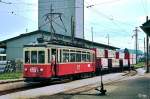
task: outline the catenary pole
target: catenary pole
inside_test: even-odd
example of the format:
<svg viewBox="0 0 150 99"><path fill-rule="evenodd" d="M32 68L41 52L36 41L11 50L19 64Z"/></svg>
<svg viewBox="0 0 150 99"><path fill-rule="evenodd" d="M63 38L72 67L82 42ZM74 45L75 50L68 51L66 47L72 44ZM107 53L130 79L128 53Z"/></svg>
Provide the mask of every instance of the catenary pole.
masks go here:
<svg viewBox="0 0 150 99"><path fill-rule="evenodd" d="M146 68L146 73L149 73L149 38L147 33L146 38L146 42L147 40L146 45L147 47L146 52L147 50L146 57L146 64L147 70ZM148 22L148 15L146 18L146 22Z"/></svg>

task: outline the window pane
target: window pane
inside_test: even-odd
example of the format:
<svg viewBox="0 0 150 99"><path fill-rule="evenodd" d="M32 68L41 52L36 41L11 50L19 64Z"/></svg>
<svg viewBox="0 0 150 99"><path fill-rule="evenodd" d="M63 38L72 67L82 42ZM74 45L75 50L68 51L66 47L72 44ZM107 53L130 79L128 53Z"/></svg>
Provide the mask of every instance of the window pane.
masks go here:
<svg viewBox="0 0 150 99"><path fill-rule="evenodd" d="M50 49L46 50L48 51L48 57L47 55L48 61L49 64L51 59L50 56Z"/></svg>
<svg viewBox="0 0 150 99"><path fill-rule="evenodd" d="M86 62L87 61L86 58L86 54L82 54L82 62Z"/></svg>
<svg viewBox="0 0 150 99"><path fill-rule="evenodd" d="M78 51L76 55L76 62L81 62L81 52Z"/></svg>
<svg viewBox="0 0 150 99"><path fill-rule="evenodd" d="M5 61L6 60L6 56L3 56L3 60Z"/></svg>
<svg viewBox="0 0 150 99"><path fill-rule="evenodd" d="M60 64L62 61L62 50L60 50Z"/></svg>
<svg viewBox="0 0 150 99"><path fill-rule="evenodd" d="M37 51L32 51L31 54L31 63L37 63Z"/></svg>
<svg viewBox="0 0 150 99"><path fill-rule="evenodd" d="M30 52L29 51L25 51L25 63L30 63Z"/></svg>
<svg viewBox="0 0 150 99"><path fill-rule="evenodd" d="M91 56L89 52L87 55L87 62L91 62Z"/></svg>
<svg viewBox="0 0 150 99"><path fill-rule="evenodd" d="M63 62L69 62L69 50L63 50Z"/></svg>
<svg viewBox="0 0 150 99"><path fill-rule="evenodd" d="M2 58L0 55L0 60L1 62Z"/></svg>
<svg viewBox="0 0 150 99"><path fill-rule="evenodd" d="M76 54L74 53L70 53L70 62L76 62L75 57L76 59Z"/></svg>
<svg viewBox="0 0 150 99"><path fill-rule="evenodd" d="M38 63L45 63L45 52L43 51L39 51L38 54Z"/></svg>

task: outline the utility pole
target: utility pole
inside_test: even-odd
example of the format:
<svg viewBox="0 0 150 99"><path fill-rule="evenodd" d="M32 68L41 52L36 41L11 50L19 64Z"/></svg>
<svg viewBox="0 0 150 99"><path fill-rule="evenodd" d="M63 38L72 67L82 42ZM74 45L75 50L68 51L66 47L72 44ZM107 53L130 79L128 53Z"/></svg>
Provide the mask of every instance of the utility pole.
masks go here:
<svg viewBox="0 0 150 99"><path fill-rule="evenodd" d="M109 47L110 41L109 40L110 38L108 33L106 37L107 39L107 43Z"/></svg>
<svg viewBox="0 0 150 99"><path fill-rule="evenodd" d="M144 39L144 55L146 51L145 50L145 36Z"/></svg>
<svg viewBox="0 0 150 99"><path fill-rule="evenodd" d="M135 31L135 36L134 34L135 38L135 43L136 55L136 63L137 65L137 60L138 48L138 32L140 32L137 26L134 31Z"/></svg>
<svg viewBox="0 0 150 99"><path fill-rule="evenodd" d="M150 30L149 32L150 26L146 24L149 23L148 18L148 16L146 16L146 21L141 27L141 28L146 34L146 73L149 73L149 36Z"/></svg>
<svg viewBox="0 0 150 99"><path fill-rule="evenodd" d="M146 57L145 52L146 54L145 43L145 36L144 39L144 60L146 65L146 60L145 55Z"/></svg>
<svg viewBox="0 0 150 99"><path fill-rule="evenodd" d="M74 44L75 31L75 23L74 18L75 17L71 16L71 34L72 40L72 44Z"/></svg>
<svg viewBox="0 0 150 99"><path fill-rule="evenodd" d="M109 45L109 34L107 34L108 40L108 47Z"/></svg>
<svg viewBox="0 0 150 99"><path fill-rule="evenodd" d="M149 73L149 38L147 33L146 38L146 45L147 47L146 51L147 49L146 58L146 64L147 68L146 73ZM146 18L146 22L148 22L148 15Z"/></svg>
<svg viewBox="0 0 150 99"><path fill-rule="evenodd" d="M94 40L93 37L94 39L93 34L93 27L91 27L91 31L92 39L92 46L94 49L94 43L93 45Z"/></svg>
<svg viewBox="0 0 150 99"><path fill-rule="evenodd" d="M26 34L28 32L28 28L26 28Z"/></svg>
<svg viewBox="0 0 150 99"><path fill-rule="evenodd" d="M92 39L92 43L94 41L93 38L93 27L91 27L91 31Z"/></svg>
<svg viewBox="0 0 150 99"><path fill-rule="evenodd" d="M55 38L54 37L53 30L53 26L52 19L53 21L53 16L54 15L50 14L49 23L50 21L50 27L51 39ZM51 3L50 9L50 13L53 13L53 10L52 5Z"/></svg>

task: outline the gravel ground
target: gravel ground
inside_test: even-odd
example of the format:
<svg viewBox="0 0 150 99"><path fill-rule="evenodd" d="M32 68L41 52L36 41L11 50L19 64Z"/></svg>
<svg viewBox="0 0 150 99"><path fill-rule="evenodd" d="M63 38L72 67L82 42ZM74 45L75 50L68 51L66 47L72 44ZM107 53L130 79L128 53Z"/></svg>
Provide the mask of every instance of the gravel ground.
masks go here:
<svg viewBox="0 0 150 99"><path fill-rule="evenodd" d="M66 92L51 96L42 96L35 99L150 99L150 74L147 74L142 76L141 75L137 77L133 77L128 80L126 78L126 80L113 83L109 84L106 84L105 87L107 90L107 94L104 96L99 96L99 92L94 89L88 91L82 92L78 91L80 92Z"/></svg>
<svg viewBox="0 0 150 99"><path fill-rule="evenodd" d="M0 97L0 99L92 99L90 98L96 99L100 99L98 98L105 99L149 99L150 77L150 75L145 75L143 70L141 69L139 69L137 75L134 75L135 70L129 74L125 75L122 73L110 74L103 76L103 80L105 84L105 88L107 89L107 95L105 96L99 96L97 91L94 89L101 84L99 84L100 80L100 77L96 77L80 80L74 81L67 83L50 86L45 87L41 88L33 89L10 94L6 95ZM143 92L148 92L146 93L141 93Z"/></svg>
<svg viewBox="0 0 150 99"><path fill-rule="evenodd" d="M85 86L92 85L97 85L94 83L96 83L100 82L101 78L100 80L100 75L99 77L95 77L86 79L78 80L66 83L59 84L47 86L45 87L37 88L24 91L22 91L18 92L5 95L0 96L0 99L21 99L23 98L28 99L36 97L35 99L40 96L47 96L56 94L70 90L68 91ZM104 83L105 82L112 82L114 80L120 79L124 77L125 76L121 76L125 73L116 73L112 74L108 74L103 76ZM56 97L55 99L57 99Z"/></svg>

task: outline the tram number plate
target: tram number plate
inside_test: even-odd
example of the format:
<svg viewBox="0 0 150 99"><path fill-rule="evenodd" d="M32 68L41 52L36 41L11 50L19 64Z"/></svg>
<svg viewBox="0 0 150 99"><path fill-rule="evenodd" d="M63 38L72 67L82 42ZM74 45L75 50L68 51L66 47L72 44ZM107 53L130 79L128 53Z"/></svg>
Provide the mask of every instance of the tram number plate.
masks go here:
<svg viewBox="0 0 150 99"><path fill-rule="evenodd" d="M31 70L29 71L34 73L38 70L37 69L36 67L31 67L30 69Z"/></svg>

